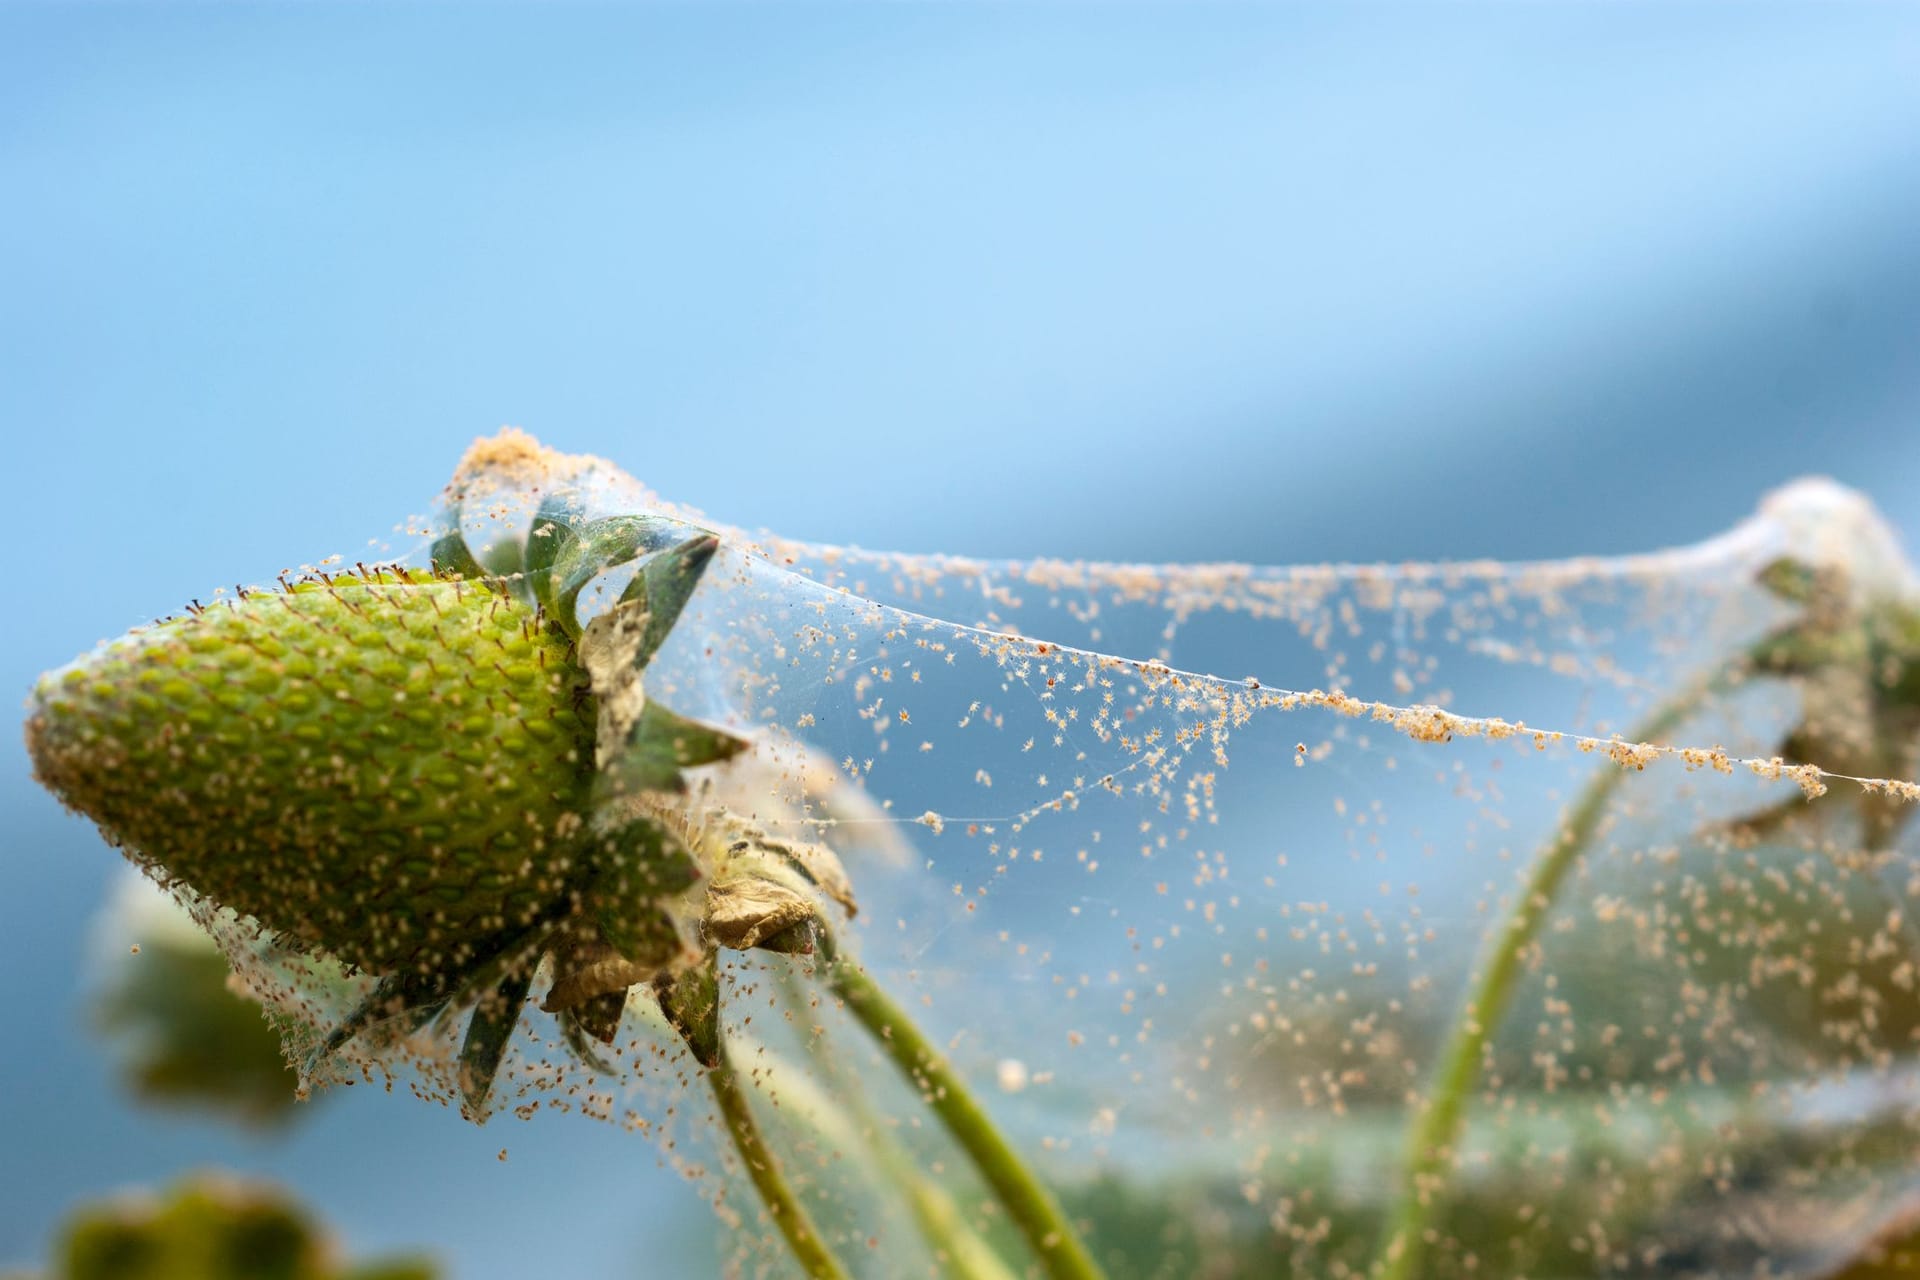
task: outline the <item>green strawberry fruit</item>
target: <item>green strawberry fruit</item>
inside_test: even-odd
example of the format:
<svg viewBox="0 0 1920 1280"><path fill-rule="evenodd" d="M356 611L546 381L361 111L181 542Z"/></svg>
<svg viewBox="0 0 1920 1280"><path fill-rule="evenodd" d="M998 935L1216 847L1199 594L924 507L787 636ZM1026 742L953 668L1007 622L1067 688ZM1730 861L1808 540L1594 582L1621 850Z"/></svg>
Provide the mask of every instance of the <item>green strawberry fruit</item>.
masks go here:
<svg viewBox="0 0 1920 1280"><path fill-rule="evenodd" d="M451 943L534 921L574 861L593 769L594 707L568 638L546 628L537 614L497 587L390 573L301 583L284 592L257 593L140 631L42 683L27 733L40 780L143 862L287 936L377 974L438 959Z"/></svg>
<svg viewBox="0 0 1920 1280"><path fill-rule="evenodd" d="M652 515L584 520L566 491L550 494L527 533L475 555L461 532L457 499L429 570L391 569L313 578L236 598L136 632L41 680L26 733L37 777L159 880L251 918L286 942L380 976L372 995L321 1044L320 1057L379 1023L405 1029L473 1009L460 1061L460 1087L478 1114L541 962L553 960L553 982L544 1002L581 1056L615 1036L627 990L690 958L673 903L701 878L692 852L639 798L683 790L682 770L727 760L747 744L723 730L689 721L644 697L640 675L672 628L719 545L714 535ZM632 561L637 568L619 599L589 627L578 616L579 597L602 571Z"/></svg>

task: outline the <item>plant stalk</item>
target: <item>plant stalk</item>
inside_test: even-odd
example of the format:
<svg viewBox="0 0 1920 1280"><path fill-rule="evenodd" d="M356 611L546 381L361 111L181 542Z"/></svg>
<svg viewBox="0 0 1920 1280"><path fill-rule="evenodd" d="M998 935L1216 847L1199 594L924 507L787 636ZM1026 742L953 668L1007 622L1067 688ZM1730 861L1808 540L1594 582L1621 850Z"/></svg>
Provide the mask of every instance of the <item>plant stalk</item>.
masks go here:
<svg viewBox="0 0 1920 1280"><path fill-rule="evenodd" d="M707 1072L709 1084L734 1145L765 1208L810 1280L847 1280L847 1274L827 1248L781 1172L773 1153L766 1147L752 1113L748 1094L731 1062L722 1037L718 1063Z"/></svg>
<svg viewBox="0 0 1920 1280"><path fill-rule="evenodd" d="M1480 1074L1487 1046L1502 1024L1518 988L1525 955L1535 941L1567 875L1591 843L1613 793L1629 771L1623 767L1607 767L1588 782L1555 838L1537 854L1527 882L1482 956L1477 984L1471 987L1437 1065L1425 1110L1416 1112L1409 1126L1400 1190L1372 1270L1373 1280L1413 1280L1423 1274L1421 1264L1431 1223L1443 1199L1445 1175L1454 1158L1466 1107ZM1668 700L1637 728L1630 741L1645 742L1664 737L1696 713L1708 698L1728 688L1749 668L1737 661Z"/></svg>
<svg viewBox="0 0 1920 1280"><path fill-rule="evenodd" d="M937 1047L928 1041L916 1025L857 963L837 958L828 964L829 983L848 1009L912 1083L979 1170L1029 1244L1051 1280L1104 1280L1103 1274L1053 1196L1020 1159Z"/></svg>
<svg viewBox="0 0 1920 1280"><path fill-rule="evenodd" d="M819 1105L835 1111L846 1141L864 1144L881 1174L901 1186L923 1240L952 1280L1015 1280L1014 1274L991 1245L973 1230L951 1195L916 1165L908 1151L887 1133L887 1125L873 1110L858 1079L835 1065L840 1061L827 1042L828 1030L818 1017L814 1004L799 985L793 968L784 968L778 978L795 1024L815 1057L835 1081L837 1098L831 1101L822 1096Z"/></svg>

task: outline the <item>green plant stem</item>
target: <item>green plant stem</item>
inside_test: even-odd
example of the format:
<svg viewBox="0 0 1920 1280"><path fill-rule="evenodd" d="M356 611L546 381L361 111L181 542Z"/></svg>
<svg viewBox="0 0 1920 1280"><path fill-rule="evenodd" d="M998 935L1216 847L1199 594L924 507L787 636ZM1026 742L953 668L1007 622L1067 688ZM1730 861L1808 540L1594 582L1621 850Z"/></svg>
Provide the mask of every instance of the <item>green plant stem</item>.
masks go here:
<svg viewBox="0 0 1920 1280"><path fill-rule="evenodd" d="M1014 1280L1014 1275L993 1248L967 1225L959 1207L945 1190L910 1167L902 1151L890 1147L875 1152L889 1174L903 1180L917 1225L945 1273L957 1280Z"/></svg>
<svg viewBox="0 0 1920 1280"><path fill-rule="evenodd" d="M846 1273L830 1253L784 1177L772 1153L765 1145L751 1110L750 1100L721 1040L719 1062L707 1072L709 1084L736 1149L768 1213L784 1237L793 1254L811 1280L847 1280Z"/></svg>
<svg viewBox="0 0 1920 1280"><path fill-rule="evenodd" d="M1375 1280L1411 1280L1422 1275L1421 1263L1432 1218L1441 1201L1445 1172L1453 1161L1467 1103L1478 1080L1487 1046L1502 1024L1518 988L1525 955L1535 941L1564 880L1590 844L1613 793L1630 770L1612 766L1595 775L1582 792L1556 837L1538 853L1524 888L1481 958L1477 980L1461 1009L1435 1070L1426 1109L1415 1113L1409 1125L1401 1184L1372 1272ZM1638 727L1629 741L1645 742L1664 737L1699 710L1707 699L1731 686L1748 669L1744 662L1733 663L1666 702Z"/></svg>
<svg viewBox="0 0 1920 1280"><path fill-rule="evenodd" d="M797 981L793 968L783 969L778 977L795 1025L822 1068L836 1077L836 1102L822 1096L819 1105L834 1110L847 1140L863 1142L882 1175L902 1187L921 1235L945 1274L956 1280L1015 1280L1014 1274L988 1242L975 1233L951 1195L916 1165L908 1151L888 1134L886 1124L869 1104L860 1081L835 1067L839 1059L827 1046L828 1031Z"/></svg>
<svg viewBox="0 0 1920 1280"><path fill-rule="evenodd" d="M942 1054L866 972L848 959L837 959L828 965L832 989L923 1096L1002 1202L1052 1280L1103 1280L1103 1275L1049 1190L1027 1168Z"/></svg>

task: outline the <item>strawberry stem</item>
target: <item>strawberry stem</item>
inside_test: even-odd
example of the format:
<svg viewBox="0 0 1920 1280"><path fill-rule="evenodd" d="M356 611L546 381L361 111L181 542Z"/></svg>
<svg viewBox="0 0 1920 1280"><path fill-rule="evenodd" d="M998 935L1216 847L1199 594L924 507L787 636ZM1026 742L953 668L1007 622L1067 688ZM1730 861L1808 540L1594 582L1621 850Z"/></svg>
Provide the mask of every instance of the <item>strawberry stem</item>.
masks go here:
<svg viewBox="0 0 1920 1280"><path fill-rule="evenodd" d="M771 1150L766 1147L752 1112L749 1098L728 1055L724 1037L719 1038L719 1061L707 1074L709 1084L735 1148L767 1212L810 1280L846 1280L846 1274L823 1241L785 1178Z"/></svg>
<svg viewBox="0 0 1920 1280"><path fill-rule="evenodd" d="M848 959L835 959L828 967L829 982L850 1013L871 1035L931 1107L1001 1201L1052 1280L1103 1280L1103 1274L1051 1193L1017 1155L944 1056L864 970Z"/></svg>

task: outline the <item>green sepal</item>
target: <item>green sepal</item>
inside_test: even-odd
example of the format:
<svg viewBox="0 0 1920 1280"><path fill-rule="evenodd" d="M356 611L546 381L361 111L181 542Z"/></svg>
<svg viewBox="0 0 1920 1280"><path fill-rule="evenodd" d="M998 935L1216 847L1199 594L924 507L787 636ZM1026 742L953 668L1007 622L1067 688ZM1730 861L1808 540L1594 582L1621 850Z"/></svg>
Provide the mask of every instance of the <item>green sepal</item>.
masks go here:
<svg viewBox="0 0 1920 1280"><path fill-rule="evenodd" d="M1848 638L1801 622L1794 622L1765 636L1749 650L1749 658L1755 670L1771 676L1798 676L1811 674L1845 658L1844 641Z"/></svg>
<svg viewBox="0 0 1920 1280"><path fill-rule="evenodd" d="M531 607L537 603L524 572L524 548L520 539L509 538L500 540L488 547L481 560L485 574L505 582L516 599Z"/></svg>
<svg viewBox="0 0 1920 1280"><path fill-rule="evenodd" d="M647 623L636 664L643 669L670 633L719 546L718 535L704 531L647 559L621 596L620 603L637 602L647 610Z"/></svg>
<svg viewBox="0 0 1920 1280"><path fill-rule="evenodd" d="M603 906L596 918L605 941L625 959L644 968L665 969L687 952L687 946L672 916L657 907L645 906L638 910L622 913Z"/></svg>
<svg viewBox="0 0 1920 1280"><path fill-rule="evenodd" d="M484 1121L486 1100L527 998L533 975L533 966L527 965L510 972L476 1005L460 1050L458 1076L467 1111L476 1122Z"/></svg>
<svg viewBox="0 0 1920 1280"><path fill-rule="evenodd" d="M536 512L526 538L525 569L535 601L552 615L554 600L554 567L579 539L574 527L575 515L570 497L564 493L556 493L545 498Z"/></svg>
<svg viewBox="0 0 1920 1280"><path fill-rule="evenodd" d="M748 749L749 742L720 728L682 717L659 703L649 701L629 734L627 745L611 769L620 785L627 788L681 792L686 788L681 770L726 761Z"/></svg>
<svg viewBox="0 0 1920 1280"><path fill-rule="evenodd" d="M1819 586L1820 572L1816 567L1792 557L1782 556L1770 562L1756 574L1756 582L1771 594L1785 602L1803 604L1811 600Z"/></svg>
<svg viewBox="0 0 1920 1280"><path fill-rule="evenodd" d="M604 836L594 856L596 865L593 886L595 901L605 909L619 910L631 906L643 906L685 890L700 880L702 874L697 859L683 841L661 824L645 818L636 818Z"/></svg>
<svg viewBox="0 0 1920 1280"><path fill-rule="evenodd" d="M686 946L673 917L659 906L661 900L681 893L700 881L703 873L692 851L665 827L645 819L636 819L611 834L601 846L589 895L589 907L605 941L631 963L665 968L683 953Z"/></svg>
<svg viewBox="0 0 1920 1280"><path fill-rule="evenodd" d="M417 1031L441 1012L448 1000L449 984L437 976L408 973L382 976L372 990L322 1042L309 1053L303 1065L302 1074L308 1075L340 1049L363 1032L378 1027L388 1034L404 1037Z"/></svg>
<svg viewBox="0 0 1920 1280"><path fill-rule="evenodd" d="M527 926L495 940L491 950L455 969L421 973L416 971L382 976L373 989L306 1059L302 1074L307 1074L357 1036L377 1027L386 1036L404 1037L465 1007L473 991L503 982L512 973L532 974L555 921L571 907L557 902Z"/></svg>
<svg viewBox="0 0 1920 1280"><path fill-rule="evenodd" d="M606 1075L617 1075L617 1067L606 1058L593 1032L583 1019L581 1006L562 1010L558 1017L563 1037L569 1049L579 1061L597 1074ZM611 993L619 998L623 1011L626 992Z"/></svg>
<svg viewBox="0 0 1920 1280"><path fill-rule="evenodd" d="M583 526L555 562L552 573L555 618L572 635L578 636L581 628L576 610L579 594L600 574L645 554L651 554L671 545L672 536L685 526L679 522L655 515L608 517Z"/></svg>
<svg viewBox="0 0 1920 1280"><path fill-rule="evenodd" d="M594 997L564 1011L584 1032L600 1043L610 1045L615 1041L623 1015L628 995L626 988Z"/></svg>
<svg viewBox="0 0 1920 1280"><path fill-rule="evenodd" d="M1891 650L1902 662L1910 662L1920 659L1920 605L1902 600L1885 600L1874 612L1873 627L1882 644Z"/></svg>
<svg viewBox="0 0 1920 1280"><path fill-rule="evenodd" d="M720 1061L720 1020L717 973L710 957L706 962L676 974L662 974L652 985L663 1015L687 1045L696 1060L706 1068L716 1067Z"/></svg>
<svg viewBox="0 0 1920 1280"><path fill-rule="evenodd" d="M1887 607L1878 621L1880 637L1872 663L1873 667L1883 673L1881 683L1887 704L1912 711L1920 708L1920 612L1898 605Z"/></svg>
<svg viewBox="0 0 1920 1280"><path fill-rule="evenodd" d="M474 581L485 577L485 571L473 553L458 522L458 516L456 511L450 530L434 543L430 552L431 565L438 573L455 574L468 581Z"/></svg>
<svg viewBox="0 0 1920 1280"><path fill-rule="evenodd" d="M517 597L529 605L535 602L521 578L525 560L524 549L519 539L502 539L488 546L484 554L477 554L466 536L462 519L462 503L456 501L447 510L445 516L446 531L433 544L429 554L432 566L440 572L457 574L468 582L490 577L506 581Z"/></svg>

